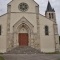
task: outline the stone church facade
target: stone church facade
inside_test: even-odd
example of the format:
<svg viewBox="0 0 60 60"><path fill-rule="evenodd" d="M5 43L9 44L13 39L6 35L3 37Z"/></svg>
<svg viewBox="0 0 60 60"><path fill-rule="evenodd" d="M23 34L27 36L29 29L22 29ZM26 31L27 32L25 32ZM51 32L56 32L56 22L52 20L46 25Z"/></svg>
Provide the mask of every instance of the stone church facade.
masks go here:
<svg viewBox="0 0 60 60"><path fill-rule="evenodd" d="M39 12L39 5L33 0L13 0L7 4L7 13L1 16L0 17L0 52L4 53L5 52L9 51L18 46L30 46L41 51L42 52L52 52L59 51L59 38L57 25L56 20L55 10L51 7L50 2L48 2L48 4L45 14L45 16L41 15Z"/></svg>

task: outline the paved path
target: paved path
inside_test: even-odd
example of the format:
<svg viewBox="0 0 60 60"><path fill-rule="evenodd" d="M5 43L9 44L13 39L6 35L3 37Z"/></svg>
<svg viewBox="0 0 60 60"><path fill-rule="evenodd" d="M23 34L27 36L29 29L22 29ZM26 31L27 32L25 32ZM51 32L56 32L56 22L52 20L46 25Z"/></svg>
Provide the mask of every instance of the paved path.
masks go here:
<svg viewBox="0 0 60 60"><path fill-rule="evenodd" d="M26 47L28 46L24 47L17 47L13 49L5 54L3 54L3 56L5 59L6 60L60 60L60 54L45 54L39 53L41 52L31 47Z"/></svg>
<svg viewBox="0 0 60 60"><path fill-rule="evenodd" d="M60 54L4 54L3 56L5 59L6 60L60 60Z"/></svg>

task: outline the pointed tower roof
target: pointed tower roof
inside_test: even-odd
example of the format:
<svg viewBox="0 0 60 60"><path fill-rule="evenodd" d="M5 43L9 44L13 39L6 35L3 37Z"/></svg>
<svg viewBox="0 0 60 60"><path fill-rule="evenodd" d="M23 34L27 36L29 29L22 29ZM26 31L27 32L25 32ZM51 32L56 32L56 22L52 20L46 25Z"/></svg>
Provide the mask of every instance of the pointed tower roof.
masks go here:
<svg viewBox="0 0 60 60"><path fill-rule="evenodd" d="M48 0L48 4L47 7L46 12L55 12L55 11L51 6L50 2Z"/></svg>

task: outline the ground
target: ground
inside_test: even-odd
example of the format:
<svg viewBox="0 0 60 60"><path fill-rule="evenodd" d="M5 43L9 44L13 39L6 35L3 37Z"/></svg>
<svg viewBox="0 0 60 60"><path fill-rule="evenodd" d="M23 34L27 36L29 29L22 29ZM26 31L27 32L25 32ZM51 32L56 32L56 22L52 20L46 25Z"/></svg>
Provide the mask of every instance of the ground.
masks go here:
<svg viewBox="0 0 60 60"><path fill-rule="evenodd" d="M5 60L60 60L60 54L4 54L1 56L3 56Z"/></svg>
<svg viewBox="0 0 60 60"><path fill-rule="evenodd" d="M51 53L47 54L46 53L42 53L38 50L37 50L34 48L28 46L22 47L23 46L19 46L15 48L10 51L7 52L3 54L0 54L0 56L1 56L6 60L60 60L60 56L59 52L55 53ZM1 59L0 58L0 60L1 60Z"/></svg>

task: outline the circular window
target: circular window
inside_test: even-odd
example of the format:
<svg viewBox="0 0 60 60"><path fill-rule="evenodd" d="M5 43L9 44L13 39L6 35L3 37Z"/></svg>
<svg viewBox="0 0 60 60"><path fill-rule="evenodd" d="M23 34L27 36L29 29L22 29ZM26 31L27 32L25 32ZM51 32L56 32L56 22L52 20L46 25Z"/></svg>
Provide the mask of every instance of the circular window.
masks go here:
<svg viewBox="0 0 60 60"><path fill-rule="evenodd" d="M19 10L22 11L27 11L28 9L28 4L23 2L24 3L20 3L19 6Z"/></svg>

